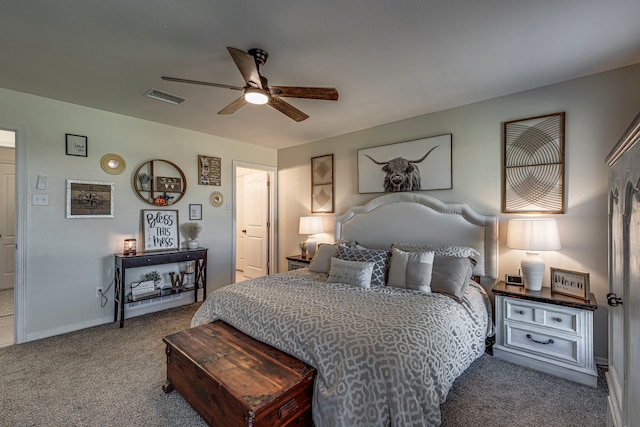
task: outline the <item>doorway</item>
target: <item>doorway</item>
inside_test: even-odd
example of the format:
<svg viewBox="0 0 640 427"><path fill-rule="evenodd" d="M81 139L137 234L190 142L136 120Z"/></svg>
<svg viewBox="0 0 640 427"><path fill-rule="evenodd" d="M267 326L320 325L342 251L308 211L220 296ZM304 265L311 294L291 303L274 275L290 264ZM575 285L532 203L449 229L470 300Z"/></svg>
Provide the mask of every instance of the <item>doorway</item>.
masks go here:
<svg viewBox="0 0 640 427"><path fill-rule="evenodd" d="M248 279L267 275L276 271L275 236L274 226L276 215L276 205L275 201L276 187L276 171L274 167L233 161L233 175L234 179L233 188L234 252L233 273L234 283Z"/></svg>
<svg viewBox="0 0 640 427"><path fill-rule="evenodd" d="M14 131L0 129L0 348L14 344L14 318L15 254L15 144L16 136Z"/></svg>

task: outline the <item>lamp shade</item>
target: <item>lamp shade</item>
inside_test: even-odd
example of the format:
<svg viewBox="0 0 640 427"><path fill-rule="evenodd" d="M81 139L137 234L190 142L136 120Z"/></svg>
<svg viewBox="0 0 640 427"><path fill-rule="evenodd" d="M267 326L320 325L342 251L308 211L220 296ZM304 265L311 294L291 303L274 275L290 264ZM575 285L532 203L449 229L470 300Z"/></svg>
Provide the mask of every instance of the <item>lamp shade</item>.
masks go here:
<svg viewBox="0 0 640 427"><path fill-rule="evenodd" d="M508 248L530 251L550 251L559 250L561 247L557 221L552 218L538 218L536 219L512 219L508 221L507 244Z"/></svg>
<svg viewBox="0 0 640 427"><path fill-rule="evenodd" d="M321 233L323 232L323 222L321 216L308 216L304 217L300 217L299 228L299 234L306 235L311 235Z"/></svg>

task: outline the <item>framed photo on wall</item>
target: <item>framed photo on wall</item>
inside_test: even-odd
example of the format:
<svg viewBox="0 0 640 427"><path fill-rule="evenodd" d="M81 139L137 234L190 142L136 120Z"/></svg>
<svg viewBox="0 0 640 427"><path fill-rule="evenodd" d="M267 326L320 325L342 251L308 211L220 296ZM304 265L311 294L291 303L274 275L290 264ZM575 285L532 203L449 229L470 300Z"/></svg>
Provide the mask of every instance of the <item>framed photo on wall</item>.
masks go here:
<svg viewBox="0 0 640 427"><path fill-rule="evenodd" d="M66 218L114 218L114 184L109 182L103 182L72 180L66 180Z"/></svg>
<svg viewBox="0 0 640 427"><path fill-rule="evenodd" d="M436 136L359 150L357 155L358 175L358 193L366 193L398 192L413 191L452 189L452 134Z"/></svg>
<svg viewBox="0 0 640 427"><path fill-rule="evenodd" d="M87 136L78 135L72 134L65 134L66 140L66 155L86 157L88 156L88 140Z"/></svg>
<svg viewBox="0 0 640 427"><path fill-rule="evenodd" d="M202 220L202 204L189 204L189 220Z"/></svg>
<svg viewBox="0 0 640 427"><path fill-rule="evenodd" d="M560 269L550 267L551 283L551 291L557 293L588 301L590 300L590 286L589 273L580 272Z"/></svg>
<svg viewBox="0 0 640 427"><path fill-rule="evenodd" d="M564 186L565 140L565 112L551 114L505 122L503 132L504 143L503 156L503 202L502 213L537 213L560 214L565 212Z"/></svg>
<svg viewBox="0 0 640 427"><path fill-rule="evenodd" d="M334 213L334 195L333 172L333 154L314 157L311 160L311 213Z"/></svg>
<svg viewBox="0 0 640 427"><path fill-rule="evenodd" d="M179 249L180 244L179 233L178 210L142 210L142 226L143 230L144 252L149 251L170 250Z"/></svg>

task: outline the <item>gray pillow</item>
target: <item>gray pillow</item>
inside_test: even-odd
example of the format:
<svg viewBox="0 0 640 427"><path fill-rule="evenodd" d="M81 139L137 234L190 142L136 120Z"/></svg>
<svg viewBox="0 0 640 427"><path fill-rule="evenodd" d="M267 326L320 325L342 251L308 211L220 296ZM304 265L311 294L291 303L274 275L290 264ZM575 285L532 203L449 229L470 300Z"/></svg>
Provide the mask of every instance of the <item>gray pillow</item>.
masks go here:
<svg viewBox="0 0 640 427"><path fill-rule="evenodd" d="M338 248L338 253L337 258L350 261L369 262L373 262L375 263L371 280L371 285L379 286L386 284L386 276L390 258L391 252L383 250L365 249L352 249L340 245Z"/></svg>
<svg viewBox="0 0 640 427"><path fill-rule="evenodd" d="M478 276L484 276L485 272L483 255L475 249L470 247L453 245L436 245L422 244L400 243L393 243L391 248L396 248L408 252L421 252L428 251L433 252L437 255L440 255L454 257L466 257L471 258L474 262L474 274Z"/></svg>
<svg viewBox="0 0 640 427"><path fill-rule="evenodd" d="M468 287L468 281L470 280L473 270L473 263L471 259L466 257L457 257L438 255L434 255L434 263L431 280L431 288L432 292L448 294L458 301L461 301Z"/></svg>
<svg viewBox="0 0 640 427"><path fill-rule="evenodd" d="M334 283L344 283L364 288L370 288L372 272L374 267L374 262L367 262L347 261L336 258L332 258L330 263L331 265L327 281Z"/></svg>
<svg viewBox="0 0 640 427"><path fill-rule="evenodd" d="M387 283L388 286L417 290L426 293L430 293L431 289L430 285L431 281L434 256L434 252L405 252L393 247L391 258Z"/></svg>
<svg viewBox="0 0 640 427"><path fill-rule="evenodd" d="M336 257L338 252L338 244L320 244L316 253L312 259L309 268L310 271L320 273L329 273L331 264L331 258Z"/></svg>

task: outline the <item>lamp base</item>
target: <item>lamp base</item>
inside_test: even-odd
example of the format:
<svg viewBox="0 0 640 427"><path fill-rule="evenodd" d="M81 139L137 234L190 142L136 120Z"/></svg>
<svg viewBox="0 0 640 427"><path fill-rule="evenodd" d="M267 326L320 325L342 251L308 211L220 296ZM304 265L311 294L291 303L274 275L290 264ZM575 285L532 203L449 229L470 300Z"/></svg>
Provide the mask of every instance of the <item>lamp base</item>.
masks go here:
<svg viewBox="0 0 640 427"><path fill-rule="evenodd" d="M311 236L307 239L306 243L307 247L307 253L309 258L312 258L315 254L317 246L317 242L313 236Z"/></svg>
<svg viewBox="0 0 640 427"><path fill-rule="evenodd" d="M524 280L524 284L526 289L534 291L540 291L542 288L542 284L545 268L544 260L540 257L538 252L527 252L527 254L521 261L521 268Z"/></svg>

